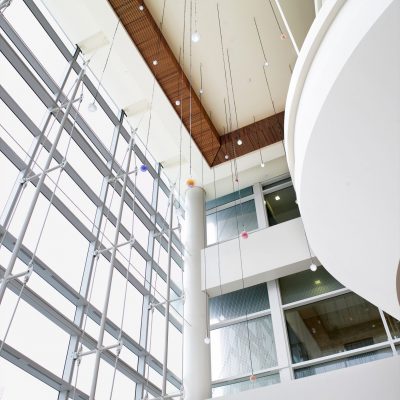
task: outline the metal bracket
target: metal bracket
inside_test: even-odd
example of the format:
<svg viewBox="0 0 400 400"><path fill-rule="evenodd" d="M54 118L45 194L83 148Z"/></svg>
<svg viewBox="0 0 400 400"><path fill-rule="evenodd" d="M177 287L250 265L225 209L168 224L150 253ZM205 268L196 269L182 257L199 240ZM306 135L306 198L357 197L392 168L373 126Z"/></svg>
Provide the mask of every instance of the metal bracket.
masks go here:
<svg viewBox="0 0 400 400"><path fill-rule="evenodd" d="M82 349L82 345L80 348L78 352L73 353L73 358L76 360L80 360L82 357L96 353L97 351L101 352L113 349L113 348L117 348L117 355L119 355L121 351L123 344L123 343L122 339L115 344L107 346L102 346L101 348L97 348L92 350L90 350L83 352Z"/></svg>
<svg viewBox="0 0 400 400"><path fill-rule="evenodd" d="M153 237L155 238L157 237L162 236L170 231L168 230L170 229L162 229L161 231L154 234ZM181 228L181 224L180 224L176 227L172 228L172 232L173 231L177 230L180 231L182 227Z"/></svg>
<svg viewBox="0 0 400 400"><path fill-rule="evenodd" d="M149 309L155 308L161 305L163 305L167 303L167 301L162 301L164 302L154 303L149 303L148 309L151 310ZM182 300L184 301L184 295L180 297L175 299L169 300L168 302L170 305L173 301L174 302Z"/></svg>
<svg viewBox="0 0 400 400"><path fill-rule="evenodd" d="M69 100L66 100L66 101L62 103L58 106L50 108L49 111L51 113L57 111L57 112L64 108L69 104ZM76 98L76 99L71 102L74 103L83 99L83 94Z"/></svg>
<svg viewBox="0 0 400 400"><path fill-rule="evenodd" d="M129 240L116 245L117 246L111 246L111 247L99 250L95 250L93 256L95 257L100 255L105 252L124 246L128 244L130 244L131 248L133 246L136 240L134 237Z"/></svg>
<svg viewBox="0 0 400 400"><path fill-rule="evenodd" d="M12 0L0 0L0 12L1 12L5 9L11 5Z"/></svg>
<svg viewBox="0 0 400 400"><path fill-rule="evenodd" d="M55 170L60 169L58 168L64 169L67 163L66 159L65 161L64 159L61 163L53 167L34 175L26 177L21 179L21 183L25 184L26 183L42 175L43 174L47 174Z"/></svg>
<svg viewBox="0 0 400 400"><path fill-rule="evenodd" d="M4 280L6 283L12 281L21 277L24 277L24 283L26 284L29 280L29 279L32 274L33 270L33 266L31 262L29 264L29 268L25 271L17 274L11 275L8 277L4 279L0 279L0 285Z"/></svg>
<svg viewBox="0 0 400 400"><path fill-rule="evenodd" d="M108 180L109 183L115 182L117 180L125 176L126 175L137 174L138 172L138 168L136 168L131 171L127 173L123 173L116 176L110 177Z"/></svg>

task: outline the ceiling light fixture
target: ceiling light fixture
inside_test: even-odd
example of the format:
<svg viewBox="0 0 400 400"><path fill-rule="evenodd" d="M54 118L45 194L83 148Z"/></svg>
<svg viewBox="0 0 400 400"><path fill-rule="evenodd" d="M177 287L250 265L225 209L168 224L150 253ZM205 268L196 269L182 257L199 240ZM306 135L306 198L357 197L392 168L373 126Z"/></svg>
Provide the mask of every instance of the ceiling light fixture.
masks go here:
<svg viewBox="0 0 400 400"><path fill-rule="evenodd" d="M239 138L237 141L237 145L241 146L243 143L243 141Z"/></svg>
<svg viewBox="0 0 400 400"><path fill-rule="evenodd" d="M265 59L264 66L264 67L268 67L269 65L268 61L266 60Z"/></svg>
<svg viewBox="0 0 400 400"><path fill-rule="evenodd" d="M156 60L152 60L154 61L152 62L154 66L158 65L158 60L154 59Z"/></svg>
<svg viewBox="0 0 400 400"><path fill-rule="evenodd" d="M201 94L205 93L204 92L203 88L200 88L199 93Z"/></svg>
<svg viewBox="0 0 400 400"><path fill-rule="evenodd" d="M224 158L226 159L224 160L228 160L229 159L229 155L227 153Z"/></svg>
<svg viewBox="0 0 400 400"><path fill-rule="evenodd" d="M265 163L263 162L262 161L260 165L262 169L263 168L265 167Z"/></svg>
<svg viewBox="0 0 400 400"><path fill-rule="evenodd" d="M280 200L280 196L278 194L276 197L275 195L275 200L278 201Z"/></svg>
<svg viewBox="0 0 400 400"><path fill-rule="evenodd" d="M144 11L144 5L142 4L139 5L139 10L142 11Z"/></svg>
<svg viewBox="0 0 400 400"><path fill-rule="evenodd" d="M193 43L196 43L200 41L200 34L196 31L194 31L191 36L191 39Z"/></svg>
<svg viewBox="0 0 400 400"><path fill-rule="evenodd" d="M313 263L312 263L309 268L311 268L309 269L313 272L316 272L317 270L317 265Z"/></svg>
<svg viewBox="0 0 400 400"><path fill-rule="evenodd" d="M176 100L175 102L176 106L180 106L181 103L180 100Z"/></svg>

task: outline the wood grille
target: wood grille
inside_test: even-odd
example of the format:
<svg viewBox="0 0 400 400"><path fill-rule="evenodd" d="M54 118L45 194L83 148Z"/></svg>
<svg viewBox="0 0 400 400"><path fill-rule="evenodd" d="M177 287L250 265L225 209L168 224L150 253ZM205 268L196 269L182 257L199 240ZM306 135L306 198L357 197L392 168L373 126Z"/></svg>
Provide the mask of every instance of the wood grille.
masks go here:
<svg viewBox="0 0 400 400"><path fill-rule="evenodd" d="M140 0L109 0L110 4L136 47L139 51L180 118L188 131L191 132L192 137L210 167L214 166L226 161L225 154L233 157L232 139L236 143L235 138L240 134L244 145L235 147L236 156L240 156L281 140L283 136L283 113L279 114L278 120L274 117L270 117L220 137L217 131L179 64L152 16L145 6L141 11L139 7L144 3ZM175 104L176 99L181 101L180 107ZM157 59L157 65L152 64Z"/></svg>

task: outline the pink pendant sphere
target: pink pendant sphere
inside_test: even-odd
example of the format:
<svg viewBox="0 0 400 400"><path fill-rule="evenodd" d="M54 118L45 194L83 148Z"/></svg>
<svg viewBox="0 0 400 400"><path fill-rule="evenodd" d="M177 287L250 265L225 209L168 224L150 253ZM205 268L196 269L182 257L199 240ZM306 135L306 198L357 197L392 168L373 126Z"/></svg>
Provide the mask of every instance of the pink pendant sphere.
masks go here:
<svg viewBox="0 0 400 400"><path fill-rule="evenodd" d="M254 383L256 380L256 376L255 375L251 375L249 379L251 383L252 381Z"/></svg>
<svg viewBox="0 0 400 400"><path fill-rule="evenodd" d="M248 239L249 235L247 231L242 231L241 234L242 239Z"/></svg>

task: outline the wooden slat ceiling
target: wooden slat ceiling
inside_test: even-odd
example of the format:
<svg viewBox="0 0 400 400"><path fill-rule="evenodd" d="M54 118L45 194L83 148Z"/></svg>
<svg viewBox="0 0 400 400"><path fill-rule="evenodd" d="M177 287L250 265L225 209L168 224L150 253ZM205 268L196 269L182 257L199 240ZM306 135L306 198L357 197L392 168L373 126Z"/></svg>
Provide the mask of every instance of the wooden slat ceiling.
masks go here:
<svg viewBox="0 0 400 400"><path fill-rule="evenodd" d="M283 140L284 111L276 115L266 118L244 127L221 136L221 146L213 163L212 166L215 166L224 162L227 160L224 156L228 155L228 161L233 158L241 156L264 147ZM240 138L242 140L243 144L239 146L236 141Z"/></svg>
<svg viewBox="0 0 400 400"><path fill-rule="evenodd" d="M188 131L191 132L192 137L210 167L214 166L226 161L225 154L229 154L230 158L234 156L230 141L240 133L244 145L235 147L236 156L240 156L283 139L282 123L277 123L276 117L267 118L233 132L220 136L214 126L174 55L149 11L144 7L143 11L139 7L144 3L140 0L108 0L135 45L150 69ZM180 107L175 104L176 100L182 101ZM154 59L158 61L157 65L153 64ZM229 146L232 152L226 153ZM281 112L279 119L283 119Z"/></svg>

